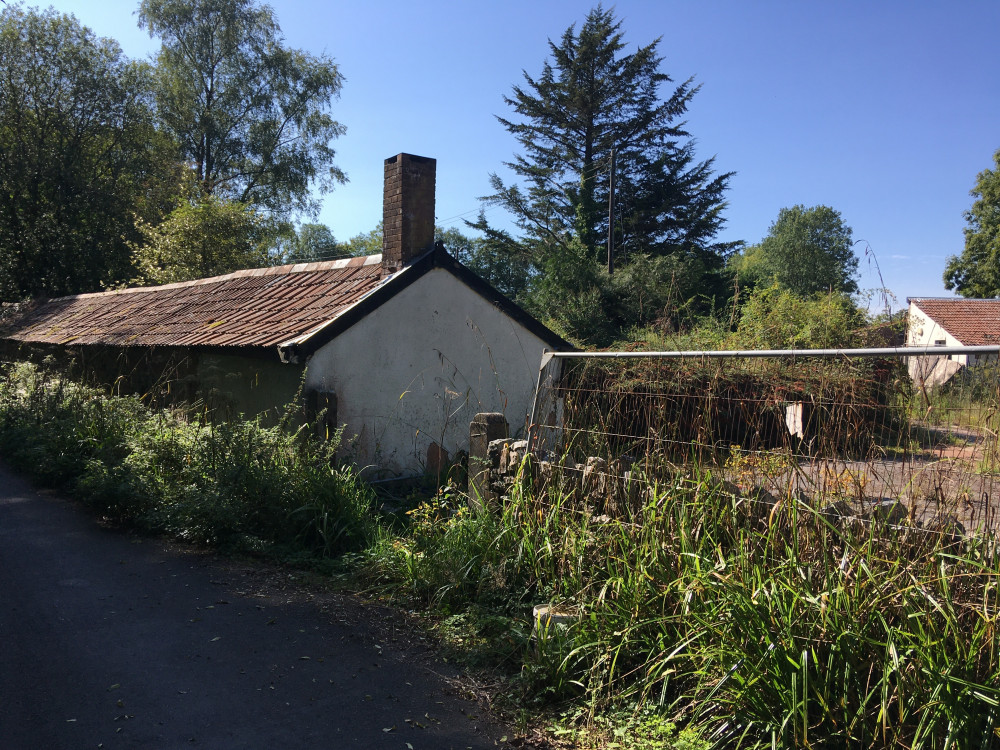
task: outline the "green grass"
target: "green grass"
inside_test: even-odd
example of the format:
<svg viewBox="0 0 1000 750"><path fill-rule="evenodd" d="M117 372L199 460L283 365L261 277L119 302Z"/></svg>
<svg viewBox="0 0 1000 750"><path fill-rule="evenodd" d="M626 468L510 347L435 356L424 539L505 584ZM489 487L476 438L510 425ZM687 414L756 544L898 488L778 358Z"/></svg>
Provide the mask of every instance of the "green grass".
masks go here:
<svg viewBox="0 0 1000 750"><path fill-rule="evenodd" d="M912 394L908 406L909 418L934 426L954 426L975 430L985 429L994 432L999 428L997 406L1000 401L1000 382L997 367L987 364L963 368L944 385L932 388L921 389Z"/></svg>
<svg viewBox="0 0 1000 750"><path fill-rule="evenodd" d="M769 519L751 518L706 475L651 487L646 500L618 519L596 518L581 499L536 492L525 482L491 511L470 511L456 502L451 513L441 503L419 510L411 530L369 557L369 574L413 599L452 613L485 608L525 624L533 603L556 602L575 605L583 615L566 633L526 648L514 683L524 704L553 706L578 718L577 724L560 723L561 733L592 732L603 716L640 715L687 726L686 742L697 736L717 747L887 747L936 748L988 747L996 738L1000 674L997 635L1000 570L991 542L980 540L956 550L937 537L866 526L837 530L810 508L790 501Z"/></svg>

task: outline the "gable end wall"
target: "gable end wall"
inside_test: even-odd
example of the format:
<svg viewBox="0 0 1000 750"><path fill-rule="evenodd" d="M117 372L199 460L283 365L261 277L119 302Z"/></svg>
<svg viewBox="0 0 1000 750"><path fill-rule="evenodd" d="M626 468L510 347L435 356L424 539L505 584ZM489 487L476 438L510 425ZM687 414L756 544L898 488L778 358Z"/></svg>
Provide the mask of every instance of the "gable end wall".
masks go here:
<svg viewBox="0 0 1000 750"><path fill-rule="evenodd" d="M522 433L531 409L544 342L446 270L434 268L319 349L308 362L305 387L336 394L339 422L347 425L344 434L345 455L361 466L376 466L388 475L410 475L425 471L440 446L452 460L459 450L468 450L469 424L477 412L503 412L514 435Z"/></svg>
<svg viewBox="0 0 1000 750"><path fill-rule="evenodd" d="M919 387L934 387L945 383L959 370L968 364L968 355L953 355L949 356L928 356L907 358L907 367L912 381ZM906 339L906 345L913 347L934 347L936 341L944 341L944 346L964 346L962 342L946 330L915 303L911 301L908 312Z"/></svg>

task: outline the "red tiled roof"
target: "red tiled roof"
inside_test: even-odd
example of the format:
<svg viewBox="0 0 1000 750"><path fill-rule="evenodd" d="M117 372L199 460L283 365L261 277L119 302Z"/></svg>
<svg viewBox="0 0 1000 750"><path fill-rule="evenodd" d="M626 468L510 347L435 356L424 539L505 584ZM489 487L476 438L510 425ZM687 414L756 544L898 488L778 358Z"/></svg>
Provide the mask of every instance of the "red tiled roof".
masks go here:
<svg viewBox="0 0 1000 750"><path fill-rule="evenodd" d="M1000 345L1000 299L960 299L910 298L910 302L915 304L930 318L966 346Z"/></svg>
<svg viewBox="0 0 1000 750"><path fill-rule="evenodd" d="M334 319L380 285L380 255L239 271L222 276L160 286L128 289L51 299L29 307L6 323L3 337L18 342L52 344L98 344L120 346L270 346L311 333Z"/></svg>

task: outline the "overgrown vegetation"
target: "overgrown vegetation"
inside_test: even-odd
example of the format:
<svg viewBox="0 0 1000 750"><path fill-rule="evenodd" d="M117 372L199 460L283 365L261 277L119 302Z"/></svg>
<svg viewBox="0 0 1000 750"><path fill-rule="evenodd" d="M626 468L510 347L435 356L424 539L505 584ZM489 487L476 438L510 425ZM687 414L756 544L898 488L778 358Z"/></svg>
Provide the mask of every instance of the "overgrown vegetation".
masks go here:
<svg viewBox="0 0 1000 750"><path fill-rule="evenodd" d="M807 450L814 455L869 456L879 441L892 440L891 434L900 428L896 401L907 396L901 392L903 369L896 360L840 360L712 359L692 358L589 360L566 367L560 386L566 423L573 426L566 434L564 450L580 462L588 456L631 456L632 460L715 461L734 444L754 444L757 449ZM785 422L788 403L800 403L804 433L796 438L790 435Z"/></svg>
<svg viewBox="0 0 1000 750"><path fill-rule="evenodd" d="M530 463L509 494L489 507L471 507L462 491L447 486L409 512L403 525L376 517L370 491L333 460L333 445L313 442L304 431L263 427L249 420L214 426L147 408L136 397L108 396L23 364L8 367L0 384L0 450L5 460L71 491L106 518L201 543L317 558L350 552L338 566L357 584L435 613L440 633L470 664L500 668L508 692L524 710L549 714L553 733L584 747L693 748L836 747L980 748L996 744L1000 703L997 638L1000 567L994 541L834 519L793 497L765 510L734 496L704 465L660 479L636 476L640 490L612 508L597 508L587 494L528 482ZM570 614L568 626L533 627L532 606L550 602Z"/></svg>
<svg viewBox="0 0 1000 750"><path fill-rule="evenodd" d="M600 516L583 500L556 491L536 493L524 482L493 509L470 511L460 502L423 507L416 513L412 534L368 552L369 573L383 583L450 612L484 607L523 623L536 602L555 602L580 615L570 627L528 645L517 683L526 701L563 709L562 732L629 707L647 723L687 722L706 747L989 747L995 739L1000 698L996 600L1000 571L992 544L984 541L949 547L947 536L901 534L875 525L835 526L814 509L792 500L768 516L742 507L705 473L649 486L641 501L617 517Z"/></svg>
<svg viewBox="0 0 1000 750"><path fill-rule="evenodd" d="M0 450L7 461L50 485L68 489L106 519L144 530L231 549L326 556L363 547L373 536L372 493L349 468L338 466L333 456L338 443L312 440L307 429L292 431L285 425L267 428L252 420L210 424L169 411L150 411L137 396L105 395L25 363L6 367L0 386Z"/></svg>
<svg viewBox="0 0 1000 750"><path fill-rule="evenodd" d="M294 237L291 221L318 211L317 195L346 180L331 144L345 129L330 113L344 80L331 58L288 47L270 6L250 0L146 0L138 4L139 25L162 43L154 62L129 61L114 40L98 37L71 15L10 2L0 4L0 66L7 74L0 89L0 299L6 301L87 292L138 281L161 283L280 262L286 244Z"/></svg>

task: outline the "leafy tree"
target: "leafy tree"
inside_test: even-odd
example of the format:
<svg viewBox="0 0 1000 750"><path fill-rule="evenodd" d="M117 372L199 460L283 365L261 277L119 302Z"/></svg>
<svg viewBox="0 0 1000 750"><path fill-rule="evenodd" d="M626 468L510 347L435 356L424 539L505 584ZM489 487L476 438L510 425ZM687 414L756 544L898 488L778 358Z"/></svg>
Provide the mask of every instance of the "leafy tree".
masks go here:
<svg viewBox="0 0 1000 750"><path fill-rule="evenodd" d="M343 250L337 242L329 227L321 223L303 223L293 241L286 255L287 262L303 262L329 259L340 254L344 254Z"/></svg>
<svg viewBox="0 0 1000 750"><path fill-rule="evenodd" d="M464 265L505 295L515 300L521 298L528 289L530 280L530 267L522 257L506 255L483 237L471 237L455 228L444 229L436 227L435 240L442 242L447 251Z"/></svg>
<svg viewBox="0 0 1000 750"><path fill-rule="evenodd" d="M128 61L114 41L97 37L72 16L10 5L0 8L0 299L13 300L31 296L52 296L100 289L102 285L122 282L131 275L129 240L136 239L135 214L153 222L168 208L178 168L166 141L153 127L148 66Z"/></svg>
<svg viewBox="0 0 1000 750"><path fill-rule="evenodd" d="M272 9L249 0L142 0L139 11L139 25L163 41L156 65L156 99L160 118L179 143L182 156L194 165L203 194L250 204L258 209L283 215L293 210L315 210L309 189L315 181L323 191L346 178L333 162L335 153L329 142L345 131L329 114L331 100L339 94L343 78L331 59L285 47Z"/></svg>
<svg viewBox="0 0 1000 750"><path fill-rule="evenodd" d="M764 239L730 261L741 282L752 286L768 286L773 282L796 295L806 297L822 292L832 292L852 294L858 291L856 279L858 260L852 249L852 229L845 225L839 212L827 206L806 207L798 205L789 208L783 208Z"/></svg>
<svg viewBox="0 0 1000 750"><path fill-rule="evenodd" d="M365 256L379 254L383 251L383 222L379 221L375 228L368 232L360 233L349 239L343 248L345 254L353 256Z"/></svg>
<svg viewBox="0 0 1000 750"><path fill-rule="evenodd" d="M599 269L606 259L608 172L614 152L618 208L614 224L615 264L624 266L643 257L673 257L679 262L692 262L705 271L718 272L735 245L715 240L722 223L723 196L732 174L713 175L713 160L695 161L693 144L680 121L698 88L687 79L661 100L660 89L672 81L662 70L657 41L628 53L615 13L600 6L590 11L580 29L570 26L558 42L549 42L550 55L537 78L524 73L525 83L504 99L516 117L498 119L524 149L507 165L524 183L506 185L497 174L490 176L494 194L485 201L508 209L524 236L517 238L488 226L484 218L474 224L499 251L527 259L543 283L535 300L541 314L553 315L567 294L594 302L592 314L601 315L603 310L629 308L619 296L632 294L629 289L601 287ZM609 330L639 321L612 317L607 320ZM567 269L566 264L584 264L587 268Z"/></svg>
<svg viewBox="0 0 1000 750"><path fill-rule="evenodd" d="M1000 296L1000 149L992 157L997 168L985 170L977 175L976 185L970 194L976 199L965 215L968 225L965 229L965 246L961 255L949 256L944 274L945 287L966 297L987 298Z"/></svg>
<svg viewBox="0 0 1000 750"><path fill-rule="evenodd" d="M134 281L138 283L159 284L190 280L224 274L236 270L271 265L276 258L270 253L278 228L247 205L210 195L200 199L185 200L158 225L141 224L142 242L134 244L134 261L140 275Z"/></svg>
<svg viewBox="0 0 1000 750"><path fill-rule="evenodd" d="M845 292L830 292L805 298L774 282L771 286L756 288L742 307L738 327L726 347L752 349L808 348L836 348L856 346L863 336L866 318Z"/></svg>

